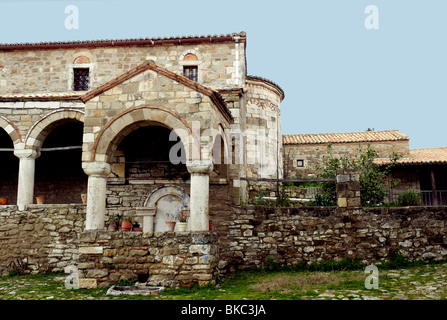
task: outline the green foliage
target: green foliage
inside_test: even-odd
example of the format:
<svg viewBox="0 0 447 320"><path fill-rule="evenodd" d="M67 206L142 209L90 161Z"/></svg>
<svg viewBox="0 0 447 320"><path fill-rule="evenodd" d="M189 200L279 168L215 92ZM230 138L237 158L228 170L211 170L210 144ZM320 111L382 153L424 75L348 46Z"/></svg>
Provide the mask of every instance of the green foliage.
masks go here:
<svg viewBox="0 0 447 320"><path fill-rule="evenodd" d="M278 194L276 200L276 206L279 207L289 207L290 205L290 200L287 194L285 185L281 184L278 189Z"/></svg>
<svg viewBox="0 0 447 320"><path fill-rule="evenodd" d="M421 204L421 197L419 192L416 192L412 190L408 190L398 195L398 200L397 202L399 206L417 206Z"/></svg>
<svg viewBox="0 0 447 320"><path fill-rule="evenodd" d="M329 156L325 158L323 165L316 167L320 173L321 178L326 179L335 179L337 170L344 169L350 169L359 172L360 178L360 183L361 201L363 206L376 206L383 203L388 191L387 186L387 181L390 188L400 183L397 179L388 179L388 174L395 163L399 159L398 155L394 153L390 156L390 160L387 165L381 166L374 161L378 158L378 152L370 147L372 145L367 145L366 149L359 147L356 154L352 157L345 156L339 158L334 156L332 152L332 146L328 145L328 152ZM332 204L336 203L336 186L335 182L324 182L321 187L320 198L315 203L319 202L323 204Z"/></svg>

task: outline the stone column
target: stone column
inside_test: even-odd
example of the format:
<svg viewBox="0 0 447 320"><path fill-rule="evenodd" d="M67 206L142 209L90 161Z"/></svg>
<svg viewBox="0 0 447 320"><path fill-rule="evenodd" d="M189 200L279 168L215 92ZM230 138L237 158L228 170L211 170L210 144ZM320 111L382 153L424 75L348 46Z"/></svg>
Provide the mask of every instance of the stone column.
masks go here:
<svg viewBox="0 0 447 320"><path fill-rule="evenodd" d="M338 206L346 208L359 207L361 206L361 197L360 190L359 173L355 171L351 170L337 170L336 181L337 202Z"/></svg>
<svg viewBox="0 0 447 320"><path fill-rule="evenodd" d="M186 165L191 175L190 198L190 216L189 220L190 224L190 231L209 231L209 182L210 174L213 169L213 164L211 160L198 160L196 161L188 161Z"/></svg>
<svg viewBox="0 0 447 320"><path fill-rule="evenodd" d="M154 230L154 225L155 207L139 207L137 208L136 209L136 216L142 216L143 218L143 224L142 229L143 227L143 232L153 232Z"/></svg>
<svg viewBox="0 0 447 320"><path fill-rule="evenodd" d="M19 166L18 188L17 197L17 204L19 210L24 210L25 206L33 203L34 190L35 172L35 160L39 155L35 150L31 149L24 149L20 150L14 150L14 154L20 159Z"/></svg>
<svg viewBox="0 0 447 320"><path fill-rule="evenodd" d="M88 176L86 221L85 230L101 230L105 228L106 198L107 176L111 171L109 164L104 162L91 162L87 163L85 161L82 165L84 171Z"/></svg>

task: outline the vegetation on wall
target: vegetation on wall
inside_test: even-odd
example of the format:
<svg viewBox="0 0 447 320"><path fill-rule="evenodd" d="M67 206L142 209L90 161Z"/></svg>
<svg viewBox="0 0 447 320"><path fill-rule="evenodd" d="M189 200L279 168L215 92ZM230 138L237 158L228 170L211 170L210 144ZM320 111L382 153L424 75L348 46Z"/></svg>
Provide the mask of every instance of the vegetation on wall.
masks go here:
<svg viewBox="0 0 447 320"><path fill-rule="evenodd" d="M388 163L381 166L376 161L379 156L378 152L368 144L365 148L359 147L355 155L352 157L345 156L341 157L335 157L332 152L332 147L328 144L328 157L325 158L322 166L318 166L317 169L320 173L320 177L324 179L335 179L337 170L344 169L350 169L359 172L360 178L360 189L362 206L376 206L383 203L388 192L389 187L394 187L400 183L398 179L390 179L388 175L391 169L400 157L398 154L394 153L390 155ZM315 200L313 205L324 206L336 205L336 182L323 182L320 191Z"/></svg>

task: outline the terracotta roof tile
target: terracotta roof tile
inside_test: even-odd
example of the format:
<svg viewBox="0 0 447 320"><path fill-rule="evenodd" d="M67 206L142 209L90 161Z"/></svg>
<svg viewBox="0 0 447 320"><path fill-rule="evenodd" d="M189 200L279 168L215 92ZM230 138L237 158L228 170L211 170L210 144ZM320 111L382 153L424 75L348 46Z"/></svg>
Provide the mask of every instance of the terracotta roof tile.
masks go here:
<svg viewBox="0 0 447 320"><path fill-rule="evenodd" d="M303 134L289 135L283 135L283 144L289 145L310 144L347 143L369 142L390 141L408 141L409 137L397 130L387 130L383 131L368 131L360 132L338 133Z"/></svg>
<svg viewBox="0 0 447 320"><path fill-rule="evenodd" d="M245 32L216 35L210 35L178 36L149 38L115 39L92 40L78 41L62 41L50 42L28 43L6 43L0 44L0 50L24 50L45 49L62 48L85 47L97 47L120 46L150 46L176 44L180 45L183 44L210 43L217 42L232 41L237 36L243 39L247 36Z"/></svg>
<svg viewBox="0 0 447 320"><path fill-rule="evenodd" d="M443 147L441 148L434 148L414 149L410 150L410 155L411 156L399 159L396 164L399 165L415 165L438 164L447 164L447 147ZM379 159L375 162L382 164L390 163L388 159Z"/></svg>
<svg viewBox="0 0 447 320"><path fill-rule="evenodd" d="M79 100L83 92L48 92L46 93L26 93L8 94L4 94L0 95L0 102L11 102L34 101L52 101Z"/></svg>

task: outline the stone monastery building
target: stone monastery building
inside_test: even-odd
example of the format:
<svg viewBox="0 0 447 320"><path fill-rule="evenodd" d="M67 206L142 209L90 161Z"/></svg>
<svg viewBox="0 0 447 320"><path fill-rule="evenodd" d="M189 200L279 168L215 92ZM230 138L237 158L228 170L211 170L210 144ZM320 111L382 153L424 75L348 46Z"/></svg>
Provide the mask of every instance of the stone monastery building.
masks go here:
<svg viewBox="0 0 447 320"><path fill-rule="evenodd" d="M81 191L88 190L86 230L104 229L113 216L133 216L138 208L145 208L139 219L145 231L164 231L164 221L184 208L190 209L189 231L209 230L209 208L224 208L226 203L240 204L246 196L245 183L239 177L281 178L282 174L282 143L280 125L280 104L284 97L284 91L272 81L246 74L246 34L242 32L229 35L68 42L0 45L0 144L3 170L0 174L0 193L8 197L10 205L17 203L20 210L33 203L36 195L43 195L47 204L79 203Z"/></svg>
<svg viewBox="0 0 447 320"><path fill-rule="evenodd" d="M7 197L9 205L0 205L0 275L15 270L21 272L61 272L74 265L79 271L79 288L105 287L122 279L132 278L149 284L174 287L215 282L218 275L244 267L260 267L272 258L277 263L290 265L346 258L360 258L366 261L391 258L397 251L411 258L446 258L446 209L435 204L447 204L447 190L447 149L409 151L408 137L397 131L309 135L281 135L280 107L285 92L276 84L263 78L247 75L247 35L243 32L228 35L18 44L0 44L0 198ZM278 191L279 179L316 177L314 169L325 154L328 142L333 144L333 152L341 156L353 154L355 146L371 143L385 159L394 150L404 155L393 175L400 177L405 188L425 190L430 207L408 209L411 221L396 208L360 208L359 173L342 171L337 177L337 207L292 207L246 206L250 197L266 186ZM113 221L131 218L143 229L136 232L113 231ZM180 212L189 214L186 232L169 232L166 221L179 220ZM36 204L38 196L44 196L44 204ZM86 192L86 203L81 203L81 195Z"/></svg>

